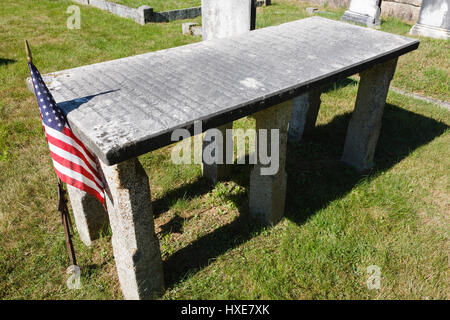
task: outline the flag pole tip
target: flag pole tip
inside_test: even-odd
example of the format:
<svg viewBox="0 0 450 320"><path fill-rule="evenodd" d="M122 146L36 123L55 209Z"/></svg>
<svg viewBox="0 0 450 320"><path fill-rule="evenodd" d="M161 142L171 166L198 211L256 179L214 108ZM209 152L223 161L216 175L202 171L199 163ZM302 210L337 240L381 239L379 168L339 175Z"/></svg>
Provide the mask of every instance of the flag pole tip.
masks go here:
<svg viewBox="0 0 450 320"><path fill-rule="evenodd" d="M28 62L30 63L32 62L32 58L31 51L29 47L28 41L26 39L25 41L25 46Z"/></svg>

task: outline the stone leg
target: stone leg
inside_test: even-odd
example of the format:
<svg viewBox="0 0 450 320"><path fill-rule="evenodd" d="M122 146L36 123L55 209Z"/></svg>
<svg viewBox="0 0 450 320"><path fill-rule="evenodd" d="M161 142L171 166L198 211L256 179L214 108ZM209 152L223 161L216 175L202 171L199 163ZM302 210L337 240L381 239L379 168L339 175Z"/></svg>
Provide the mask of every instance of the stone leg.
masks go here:
<svg viewBox="0 0 450 320"><path fill-rule="evenodd" d="M203 176L209 180L214 183L224 179L229 176L232 164L227 164L226 161L229 156L229 152L233 150L232 141L227 141L232 145L228 146L227 143L226 129L232 129L232 122L231 122L217 128L222 134L223 140L221 145L216 145L216 150L222 150L222 164L208 164L204 162L203 153L202 156L202 170ZM202 151L209 145L214 143L218 143L218 141L209 141L203 140L203 147Z"/></svg>
<svg viewBox="0 0 450 320"><path fill-rule="evenodd" d="M76 226L80 237L84 244L91 247L92 241L97 240L101 232L107 232L109 225L108 215L100 202L93 196L77 188L71 186L67 184L67 188L71 206L74 214Z"/></svg>
<svg viewBox="0 0 450 320"><path fill-rule="evenodd" d="M375 66L370 69L363 71L360 75L360 79L355 108L347 130L347 132L342 159L342 161L353 166L359 171L363 171L373 166L373 159L381 127L382 118L390 83L395 71L397 58Z"/></svg>
<svg viewBox="0 0 450 320"><path fill-rule="evenodd" d="M157 297L162 293L164 285L163 270L159 242L155 234L148 177L138 160L134 158L112 166L108 166L103 163L101 165L107 184L106 191L106 200L112 231L112 242L115 261L123 295L125 299L151 299Z"/></svg>
<svg viewBox="0 0 450 320"><path fill-rule="evenodd" d="M289 121L291 121L293 100L291 100L253 114L256 121L256 126L258 146L258 163L252 168L250 179L250 193L249 206L250 216L263 225L273 225L279 222L284 215L286 192L287 175L285 169L287 141ZM261 163L261 152L267 152L261 145L267 144L267 150L272 150L271 129L278 129L279 135L278 143L279 149L271 152L272 162L277 158L279 165L276 174L263 175L261 169L270 167L270 165ZM261 138L261 129L267 129L267 141Z"/></svg>
<svg viewBox="0 0 450 320"><path fill-rule="evenodd" d="M314 129L316 122L321 102L320 98L322 90L318 89L315 89L293 99L293 105L292 118L289 125L289 141L296 142L300 141L304 133L310 133Z"/></svg>

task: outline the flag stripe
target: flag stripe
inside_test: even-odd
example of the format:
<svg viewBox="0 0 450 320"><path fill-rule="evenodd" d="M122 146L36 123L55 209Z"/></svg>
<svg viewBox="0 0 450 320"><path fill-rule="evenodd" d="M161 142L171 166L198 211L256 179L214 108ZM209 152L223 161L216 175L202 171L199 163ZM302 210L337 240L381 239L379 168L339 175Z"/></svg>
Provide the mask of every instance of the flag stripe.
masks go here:
<svg viewBox="0 0 450 320"><path fill-rule="evenodd" d="M58 176L61 180L69 185L70 185L88 193L96 197L100 202L104 204L105 203L104 194L97 191L93 189L79 181L74 179L71 177L60 172L55 168L54 169Z"/></svg>
<svg viewBox="0 0 450 320"><path fill-rule="evenodd" d="M53 164L55 168L56 169L61 173L74 179L93 189L100 194L103 194L103 191L96 186L94 182L88 179L83 175L80 173L63 166L54 160L53 159Z"/></svg>
<svg viewBox="0 0 450 320"><path fill-rule="evenodd" d="M101 184L100 186L90 172L86 170L83 166L66 158L62 157L59 155L55 153L50 149L51 154L53 159L59 163L60 164L74 171L78 172L83 175L94 183L95 183L98 188L101 189L103 188Z"/></svg>
<svg viewBox="0 0 450 320"><path fill-rule="evenodd" d="M49 134L58 139L77 149L84 155L86 160L84 160L90 163L92 167L96 167L97 166L95 162L94 158L89 151L85 150L86 148L81 146L82 144L80 140L80 144L72 138L72 137L65 134L64 135L66 127L63 132L60 132L44 124L45 128L47 134Z"/></svg>
<svg viewBox="0 0 450 320"><path fill-rule="evenodd" d="M91 161L95 162L95 158L92 154L84 145L73 133L70 129L67 124L66 124L62 132L74 140L77 145L82 148Z"/></svg>
<svg viewBox="0 0 450 320"><path fill-rule="evenodd" d="M91 164L87 162L85 157L78 149L74 148L70 145L50 135L47 135L47 139L48 143L58 147L66 151L75 155L83 160L92 173L97 171L91 166ZM97 174L96 176L100 181L100 178Z"/></svg>
<svg viewBox="0 0 450 320"><path fill-rule="evenodd" d="M53 143L49 142L48 144L51 152L65 159L83 167L88 173L92 175L92 179L90 180L95 180L98 185L102 188L103 184L101 180L96 176L86 164L83 160L83 159L72 153L66 151L66 150L62 149L59 147L54 145Z"/></svg>

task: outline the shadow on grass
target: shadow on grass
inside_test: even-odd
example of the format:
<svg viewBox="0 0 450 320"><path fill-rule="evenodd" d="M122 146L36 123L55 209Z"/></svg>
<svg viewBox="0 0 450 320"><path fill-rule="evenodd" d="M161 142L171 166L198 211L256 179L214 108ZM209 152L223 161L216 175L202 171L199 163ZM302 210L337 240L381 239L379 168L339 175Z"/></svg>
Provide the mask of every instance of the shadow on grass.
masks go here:
<svg viewBox="0 0 450 320"><path fill-rule="evenodd" d="M428 143L442 134L447 129L447 125L430 118L419 115L387 103L384 114L382 129L378 143L375 159L376 166L369 173L361 174L339 162L343 148L347 126L352 113L348 113L335 117L331 123L316 127L313 135L304 137L300 144L289 144L287 162L288 186L285 217L298 224L302 224L312 215L319 210L326 207L330 202L347 194L365 176L375 176L391 167L406 157L415 149ZM240 217L231 223L223 226L197 240L169 256L164 263L166 285L170 287L208 265L212 260L229 250L251 239L263 229L249 221L247 196L229 199L235 202L240 212ZM179 190L175 190L166 196L184 195L195 196L208 191L208 185L201 179L191 185L185 185ZM250 166L234 166L231 179L248 188L249 180ZM167 208L157 206L159 212ZM196 188L199 184L203 188Z"/></svg>
<svg viewBox="0 0 450 320"><path fill-rule="evenodd" d="M12 59L8 59L0 58L0 66L6 65L17 62L17 60Z"/></svg>
<svg viewBox="0 0 450 320"><path fill-rule="evenodd" d="M211 185L205 178L200 178L189 184L184 184L178 188L170 191L164 194L164 197L152 201L153 213L155 218L160 216L163 213L169 210L172 205L180 198L187 198L187 200L200 196L207 193L211 190Z"/></svg>
<svg viewBox="0 0 450 320"><path fill-rule="evenodd" d="M374 177L387 170L406 157L417 148L428 143L445 132L448 126L433 119L422 116L390 104L387 104L384 111L382 128L375 156L375 167L369 172L359 173L352 168L344 165L339 161L343 148L347 126L352 113L345 114L337 117L329 124L317 127L313 135L306 137L300 145L291 146L288 158L287 170L289 177L287 193L287 206L285 216L297 224L302 224L312 215L319 210L324 208L332 201L345 195L364 177Z"/></svg>

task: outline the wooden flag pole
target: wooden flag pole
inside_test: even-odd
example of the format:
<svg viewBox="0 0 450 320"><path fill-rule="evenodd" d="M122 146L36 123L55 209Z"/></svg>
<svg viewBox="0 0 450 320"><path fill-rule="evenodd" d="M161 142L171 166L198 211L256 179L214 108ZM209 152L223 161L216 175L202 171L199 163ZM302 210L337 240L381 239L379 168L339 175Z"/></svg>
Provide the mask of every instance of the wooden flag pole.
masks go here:
<svg viewBox="0 0 450 320"><path fill-rule="evenodd" d="M66 241L66 245L71 265L77 265L75 253L72 241L71 228L73 234L73 229L67 204L66 192L63 186L63 183L59 177L57 177L58 199L58 210L61 215L61 221L64 228ZM25 48L27 56L28 63L32 63L32 56L30 48L27 40L25 40Z"/></svg>
<svg viewBox="0 0 450 320"><path fill-rule="evenodd" d="M28 41L26 39L25 42L25 48L27 56L28 62L31 63L32 63L32 56L31 51L29 47Z"/></svg>

